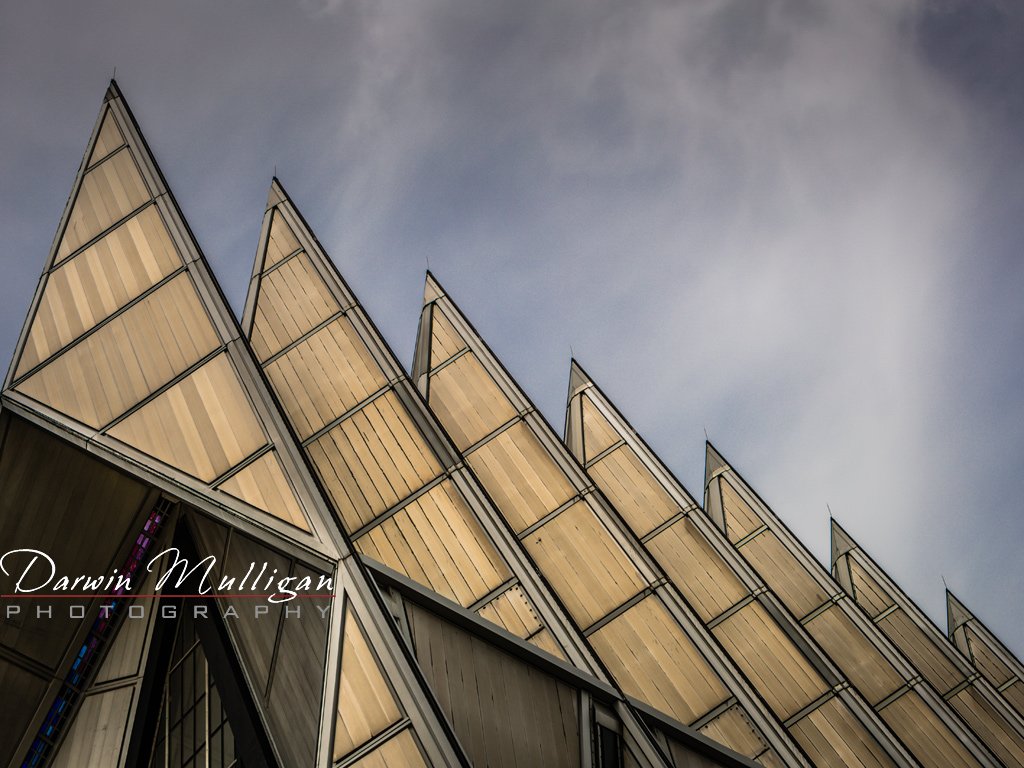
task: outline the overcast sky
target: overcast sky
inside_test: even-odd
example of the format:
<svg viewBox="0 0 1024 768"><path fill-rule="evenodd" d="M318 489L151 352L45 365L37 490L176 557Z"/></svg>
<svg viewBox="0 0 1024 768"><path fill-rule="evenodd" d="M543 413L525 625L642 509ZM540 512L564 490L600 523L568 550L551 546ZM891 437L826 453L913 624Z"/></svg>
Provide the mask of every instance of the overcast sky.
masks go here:
<svg viewBox="0 0 1024 768"><path fill-rule="evenodd" d="M685 2L366 0L315 2L0 2L0 261L0 351L9 358L110 75L116 76L235 311L241 309L273 167L404 363L410 362L425 270L428 264L557 429L562 428L570 349L694 494L702 496L705 427L712 440L821 559L829 557L827 508L945 629L943 581L1019 654L1024 653L1024 256L1024 4L1017 0L693 0Z"/></svg>

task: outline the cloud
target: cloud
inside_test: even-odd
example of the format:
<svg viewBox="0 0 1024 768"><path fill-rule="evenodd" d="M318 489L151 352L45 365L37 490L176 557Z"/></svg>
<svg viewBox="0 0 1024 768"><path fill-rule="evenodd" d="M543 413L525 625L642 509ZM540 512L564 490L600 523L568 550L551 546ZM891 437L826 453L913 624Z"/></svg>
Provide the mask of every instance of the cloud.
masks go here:
<svg viewBox="0 0 1024 768"><path fill-rule="evenodd" d="M1014 4L875 0L702 0L622 3L561 0L486 3L307 0L298 11L278 4L104 5L55 11L25 6L2 33L0 84L21 108L3 112L0 136L26 152L0 160L8 185L5 232L15 233L3 315L5 337L12 343L103 83L114 63L145 131L236 310L242 304L267 183L274 167L400 356L410 358L423 270L428 262L550 419L561 422L569 347L699 497L703 428L821 558L827 554L825 504L941 622L940 574L998 630L998 602L1010 603L1024 574L1010 546L1024 534L1015 501L1024 490L1020 341L1024 326L1019 238L1021 88L999 68L1024 49ZM1020 636L1020 615L1003 619Z"/></svg>

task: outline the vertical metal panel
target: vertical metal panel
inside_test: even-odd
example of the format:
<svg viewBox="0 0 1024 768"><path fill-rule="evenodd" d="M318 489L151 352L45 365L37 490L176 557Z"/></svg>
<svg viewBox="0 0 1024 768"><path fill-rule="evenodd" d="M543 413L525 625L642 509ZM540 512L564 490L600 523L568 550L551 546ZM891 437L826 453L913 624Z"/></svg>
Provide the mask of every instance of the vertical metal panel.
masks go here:
<svg viewBox="0 0 1024 768"><path fill-rule="evenodd" d="M337 712L333 752L335 761L341 758L400 720L402 713L373 651L368 644L351 606L346 609Z"/></svg>
<svg viewBox="0 0 1024 768"><path fill-rule="evenodd" d="M153 399L109 430L109 435L167 464L206 482L211 482L267 443L262 427L226 354L220 354L179 382Z"/></svg>
<svg viewBox="0 0 1024 768"><path fill-rule="evenodd" d="M1024 765L1024 737L1014 730L1006 720L972 684L951 698L950 702L965 720L1006 765Z"/></svg>
<svg viewBox="0 0 1024 768"><path fill-rule="evenodd" d="M839 606L833 605L809 621L805 626L811 635L837 663L870 703L877 704L903 684L903 678L887 659L853 622Z"/></svg>
<svg viewBox="0 0 1024 768"><path fill-rule="evenodd" d="M897 609L879 620L877 624L911 661L924 677L941 693L947 692L963 680L963 674L944 652L929 638L920 629L907 615L902 609Z"/></svg>
<svg viewBox="0 0 1024 768"><path fill-rule="evenodd" d="M271 221L264 263L264 269L270 268L284 258L299 250L300 246L292 230L281 214L275 210Z"/></svg>
<svg viewBox="0 0 1024 768"><path fill-rule="evenodd" d="M744 544L740 551L751 565L779 597L784 604L799 618L806 615L826 602L831 596L808 571L794 554L786 547L773 531L765 531Z"/></svg>
<svg viewBox="0 0 1024 768"><path fill-rule="evenodd" d="M87 162L87 166L92 166L106 157L124 144L124 139L117 125L116 120L108 109L102 118L101 126L96 138L93 150Z"/></svg>
<svg viewBox="0 0 1024 768"><path fill-rule="evenodd" d="M51 765L55 768L78 768L82 766L115 766L119 764L125 744L126 730L134 691L133 687L123 687L86 696Z"/></svg>
<svg viewBox="0 0 1024 768"><path fill-rule="evenodd" d="M557 768L575 768L580 765L579 748L579 691L411 603L407 608L416 655L474 765L502 768L531 768L538 766Z"/></svg>
<svg viewBox="0 0 1024 768"><path fill-rule="evenodd" d="M847 707L837 698L833 698L792 726L792 731L817 766L863 766L867 768L883 768L895 765L861 723L857 721Z"/></svg>
<svg viewBox="0 0 1024 768"><path fill-rule="evenodd" d="M310 457L350 532L357 530L440 474L441 466L393 391L370 403L307 446Z"/></svg>
<svg viewBox="0 0 1024 768"><path fill-rule="evenodd" d="M514 417L516 412L512 405L472 353L467 353L431 376L429 404L459 449L465 449Z"/></svg>
<svg viewBox="0 0 1024 768"><path fill-rule="evenodd" d="M93 327L180 267L182 260L174 247L156 206L149 206L113 230L70 260L64 262L45 277L46 284L18 366L18 377Z"/></svg>
<svg viewBox="0 0 1024 768"><path fill-rule="evenodd" d="M587 627L644 589L646 583L625 552L595 514L587 500L574 504L525 538L522 542L580 626Z"/></svg>
<svg viewBox="0 0 1024 768"><path fill-rule="evenodd" d="M427 768L427 763L411 729L405 729L369 754L346 766L346 768L395 768L399 766L403 768Z"/></svg>
<svg viewBox="0 0 1024 768"><path fill-rule="evenodd" d="M300 254L261 278L252 337L253 348L260 360L264 361L275 354L341 309L306 254Z"/></svg>
<svg viewBox="0 0 1024 768"><path fill-rule="evenodd" d="M339 317L264 367L270 382L299 438L304 440L384 386L387 380L381 369L369 354L348 317Z"/></svg>
<svg viewBox="0 0 1024 768"><path fill-rule="evenodd" d="M68 349L18 386L17 390L93 428L103 427L218 347L219 342L191 281L186 275L180 275L105 324L78 344Z"/></svg>
<svg viewBox="0 0 1024 768"><path fill-rule="evenodd" d="M716 625L712 631L766 700L780 720L787 720L828 691L828 686L771 618L760 602L752 601Z"/></svg>
<svg viewBox="0 0 1024 768"><path fill-rule="evenodd" d="M500 509L505 510L505 516L514 531L520 532L560 506L575 494L574 489L555 462L524 423L519 422L492 438L467 456L470 465L485 488Z"/></svg>
<svg viewBox="0 0 1024 768"><path fill-rule="evenodd" d="M431 351L430 356L431 366L434 367L446 361L466 347L465 341L454 328L442 310L438 307L433 315L431 329Z"/></svg>
<svg viewBox="0 0 1024 768"><path fill-rule="evenodd" d="M642 538L663 523L682 511L681 507L673 500L642 463L632 448L623 445L588 467L588 471L636 535Z"/></svg>
<svg viewBox="0 0 1024 768"><path fill-rule="evenodd" d="M219 489L255 507L308 532L310 527L301 505L286 477L276 451L270 450L231 476L218 486Z"/></svg>
<svg viewBox="0 0 1024 768"><path fill-rule="evenodd" d="M71 210L63 237L57 252L55 263L61 262L73 252L150 199L150 194L129 149L125 148L118 151L86 173Z"/></svg>
<svg viewBox="0 0 1024 768"><path fill-rule="evenodd" d="M939 722L934 712L916 692L911 691L901 696L881 710L882 717L910 748L925 768L969 768L980 764L951 732Z"/></svg>
<svg viewBox="0 0 1024 768"><path fill-rule="evenodd" d="M684 517L650 539L647 543L648 548L701 617L706 622L733 606L749 593L736 574L716 551L689 517Z"/></svg>
<svg viewBox="0 0 1024 768"><path fill-rule="evenodd" d="M699 729L702 734L720 743L727 744L736 751L747 756L757 756L758 761L767 765L762 756L767 749L767 745L741 706L737 704L726 709Z"/></svg>
<svg viewBox="0 0 1024 768"><path fill-rule="evenodd" d="M355 545L359 551L399 571L464 606L470 605L483 597L509 578L510 571L482 530L451 481L445 480L357 539Z"/></svg>
<svg viewBox="0 0 1024 768"><path fill-rule="evenodd" d="M688 725L724 701L729 696L720 678L674 621L657 597L649 596L591 635L590 640L626 693L644 701ZM734 742L726 742L735 749Z"/></svg>

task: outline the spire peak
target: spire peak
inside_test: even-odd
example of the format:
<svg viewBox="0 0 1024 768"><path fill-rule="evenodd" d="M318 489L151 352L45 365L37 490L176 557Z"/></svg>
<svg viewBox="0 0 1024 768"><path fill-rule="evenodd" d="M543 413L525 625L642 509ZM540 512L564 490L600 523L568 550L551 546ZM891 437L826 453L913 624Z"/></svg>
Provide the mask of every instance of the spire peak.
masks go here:
<svg viewBox="0 0 1024 768"><path fill-rule="evenodd" d="M428 304L446 295L446 293L444 289L430 270L428 269L425 276L424 296L423 301L424 305Z"/></svg>

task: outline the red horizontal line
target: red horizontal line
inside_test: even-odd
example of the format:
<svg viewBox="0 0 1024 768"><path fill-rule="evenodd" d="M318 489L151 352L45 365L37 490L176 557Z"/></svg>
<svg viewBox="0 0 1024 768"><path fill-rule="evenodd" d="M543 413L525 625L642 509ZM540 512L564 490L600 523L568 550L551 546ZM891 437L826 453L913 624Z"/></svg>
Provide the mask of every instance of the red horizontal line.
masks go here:
<svg viewBox="0 0 1024 768"><path fill-rule="evenodd" d="M86 593L84 594L0 594L0 599L77 599L90 598L127 599L167 597L172 598L190 598L194 599L215 597L222 598L258 598L285 597L280 593L256 594L247 593L233 594L188 594L184 595L174 594L133 594L119 595ZM334 594L298 594L289 599L306 598L315 598L334 599Z"/></svg>

